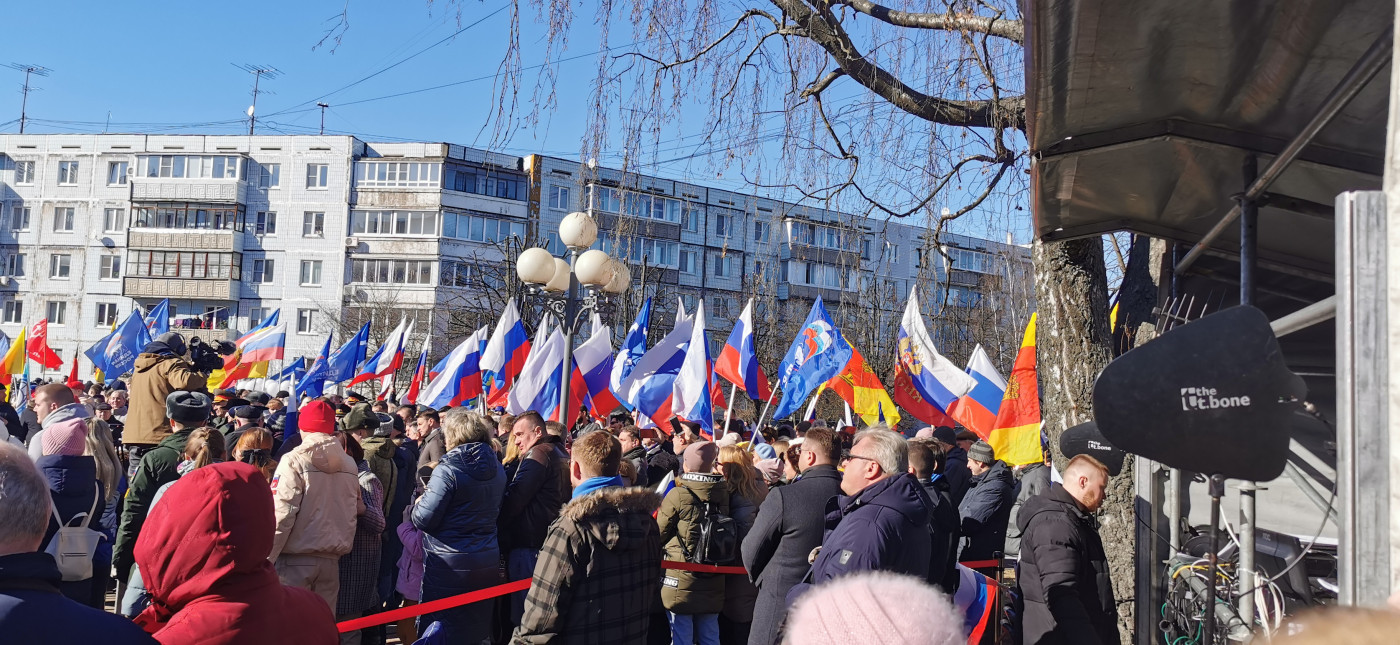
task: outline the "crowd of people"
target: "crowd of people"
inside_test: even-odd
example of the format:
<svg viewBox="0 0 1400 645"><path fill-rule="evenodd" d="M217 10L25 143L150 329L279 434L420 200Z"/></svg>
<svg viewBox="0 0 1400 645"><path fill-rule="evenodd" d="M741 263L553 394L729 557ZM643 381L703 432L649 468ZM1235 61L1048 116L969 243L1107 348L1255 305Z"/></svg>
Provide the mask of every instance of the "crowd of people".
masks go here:
<svg viewBox="0 0 1400 645"><path fill-rule="evenodd" d="M437 409L367 400L355 392L294 401L287 392L209 391L172 333L147 346L130 378L105 384L46 384L35 388L22 413L0 402L0 601L0 633L18 642L125 643L383 642L502 643L659 643L715 645L847 642L967 643L964 619L950 601L964 577L959 562L991 572L1019 553L1026 643L1117 643L1116 609L1093 519L1108 480L1104 467L1086 456L1069 461L1060 483L1050 484L1047 463L1012 469L985 442L947 427L925 428L910 438L884 427L836 430L819 421L751 428L737 421L714 429L679 420L660 428L639 428L624 408L597 422L582 413L572 426L546 420L534 411L516 415L465 408ZM336 623L525 580L529 590L341 633Z"/></svg>

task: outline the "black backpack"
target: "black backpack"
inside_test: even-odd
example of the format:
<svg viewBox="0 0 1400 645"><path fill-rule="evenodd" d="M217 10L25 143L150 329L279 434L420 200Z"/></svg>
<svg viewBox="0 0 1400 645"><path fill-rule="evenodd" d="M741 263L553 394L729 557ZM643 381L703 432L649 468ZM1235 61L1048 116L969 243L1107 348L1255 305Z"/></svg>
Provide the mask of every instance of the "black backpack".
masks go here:
<svg viewBox="0 0 1400 645"><path fill-rule="evenodd" d="M702 501L691 489L680 487L695 499L701 510L701 516L697 522L698 531L692 531L692 535L698 534L694 550L687 548L685 539L679 540L687 562L708 565L726 565L732 563L736 557L738 546L738 528L733 518L719 511L709 501Z"/></svg>

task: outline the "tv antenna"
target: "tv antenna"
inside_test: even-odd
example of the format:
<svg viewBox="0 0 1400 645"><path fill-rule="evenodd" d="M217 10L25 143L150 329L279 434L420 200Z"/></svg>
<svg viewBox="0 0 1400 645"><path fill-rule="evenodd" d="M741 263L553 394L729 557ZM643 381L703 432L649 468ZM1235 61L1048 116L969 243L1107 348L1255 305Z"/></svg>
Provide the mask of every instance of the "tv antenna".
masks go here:
<svg viewBox="0 0 1400 645"><path fill-rule="evenodd" d="M274 79L280 76L282 72L274 67L266 65L240 64L235 63L234 66L254 75L255 79L252 91L252 103L246 112L249 118L249 135L254 135L256 102L259 94L272 94L272 92L258 89L262 77Z"/></svg>
<svg viewBox="0 0 1400 645"><path fill-rule="evenodd" d="M30 83L32 76L38 76L45 77L49 76L52 69L37 65L20 63L9 63L4 66L19 71L24 72L25 76L22 92L23 98L22 97L21 115L19 121L19 133L23 134L27 120L27 97L31 90L41 89L32 87Z"/></svg>
<svg viewBox="0 0 1400 645"><path fill-rule="evenodd" d="M315 103L320 109L320 113L321 118L320 125L320 130L319 134L324 136L324 128L325 110L330 106L326 103L322 102Z"/></svg>

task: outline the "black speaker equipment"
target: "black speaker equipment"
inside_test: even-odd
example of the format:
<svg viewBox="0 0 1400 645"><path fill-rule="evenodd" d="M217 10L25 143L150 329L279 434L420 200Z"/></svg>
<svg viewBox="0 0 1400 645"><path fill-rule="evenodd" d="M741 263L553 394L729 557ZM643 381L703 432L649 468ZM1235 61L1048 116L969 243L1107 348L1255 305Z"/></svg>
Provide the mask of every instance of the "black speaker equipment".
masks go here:
<svg viewBox="0 0 1400 645"><path fill-rule="evenodd" d="M1095 422L1090 421L1070 428L1062 433L1059 440L1060 451L1067 457L1071 458L1082 454L1094 457L1108 468L1110 476L1116 476L1121 473L1126 455L1124 451L1117 448L1102 435Z"/></svg>

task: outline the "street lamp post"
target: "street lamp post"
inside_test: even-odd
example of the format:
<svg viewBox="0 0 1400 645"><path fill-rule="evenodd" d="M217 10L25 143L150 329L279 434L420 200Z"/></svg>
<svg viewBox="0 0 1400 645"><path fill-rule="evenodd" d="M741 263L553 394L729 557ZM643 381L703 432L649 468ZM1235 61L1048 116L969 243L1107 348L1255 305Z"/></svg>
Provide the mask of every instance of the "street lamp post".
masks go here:
<svg viewBox="0 0 1400 645"><path fill-rule="evenodd" d="M517 259L517 275L531 287L531 292L544 298L546 312L557 320L564 332L565 348L560 377L560 417L568 425L576 411L569 409L572 362L573 337L588 313L598 309L600 291L617 294L624 292L630 284L630 272L624 264L600 250L587 250L597 238L597 224L588 213L573 211L562 220L559 227L559 238L569 250L569 261L556 258L545 249L537 247L524 250Z"/></svg>

